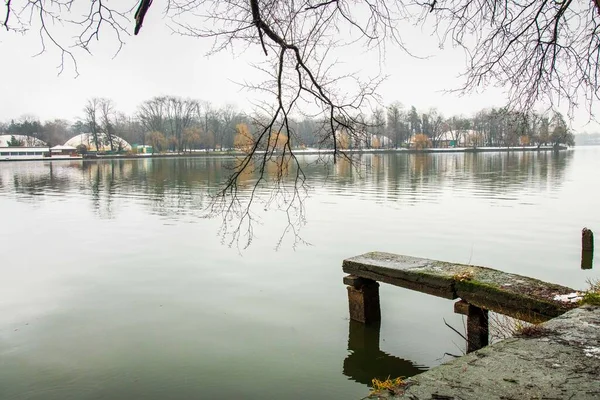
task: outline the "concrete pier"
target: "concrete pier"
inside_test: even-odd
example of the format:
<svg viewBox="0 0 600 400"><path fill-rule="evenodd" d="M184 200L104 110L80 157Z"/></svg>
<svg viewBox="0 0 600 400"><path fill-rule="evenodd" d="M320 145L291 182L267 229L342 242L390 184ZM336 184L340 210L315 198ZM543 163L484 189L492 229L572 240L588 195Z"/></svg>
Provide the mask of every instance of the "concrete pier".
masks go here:
<svg viewBox="0 0 600 400"><path fill-rule="evenodd" d="M378 252L374 252L343 260L343 271L349 275L343 279L348 288L350 323L357 332L363 332L358 327L377 327L381 318L378 281L448 299L461 299L454 303L454 311L467 316L467 355L410 378L392 390L373 394L369 398L425 400L471 400L574 399L583 400L600 398L600 306L581 305L582 294L570 288L523 276L483 267L452 263ZM489 336L488 310L538 324L518 332L517 336L488 346ZM588 233L584 238L584 250L593 249L593 240ZM373 354L378 354L378 335L372 342ZM362 358L369 356L358 351ZM350 340L351 347L357 346ZM366 335L356 334L360 338Z"/></svg>
<svg viewBox="0 0 600 400"><path fill-rule="evenodd" d="M372 252L344 260L342 267L343 271L351 275L344 278L344 282L351 287L357 282L382 282L432 295L449 299L461 299L480 308L534 323L543 322L578 306L573 302L557 300L557 296L565 296L575 292L574 289L524 276L500 271L485 267L446 262L387 253L379 252Z"/></svg>
<svg viewBox="0 0 600 400"><path fill-rule="evenodd" d="M540 323L560 315L578 306L577 299L578 295L574 289L515 274L508 273L484 267L445 262L379 252L372 252L344 260L342 268L349 275L344 278L344 282L348 287L349 315L351 320L367 324L380 322L381 316L378 282L383 282L404 288L448 299L462 299L455 306L455 311L467 316L467 353L488 345L489 337L488 310L529 322Z"/></svg>

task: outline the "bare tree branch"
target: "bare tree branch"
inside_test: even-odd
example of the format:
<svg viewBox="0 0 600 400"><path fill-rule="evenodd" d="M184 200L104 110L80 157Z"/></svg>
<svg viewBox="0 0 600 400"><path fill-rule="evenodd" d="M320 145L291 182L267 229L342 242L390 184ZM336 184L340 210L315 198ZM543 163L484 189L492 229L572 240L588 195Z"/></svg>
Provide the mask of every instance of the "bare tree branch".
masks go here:
<svg viewBox="0 0 600 400"><path fill-rule="evenodd" d="M6 0L6 7L7 9L5 17L4 23L3 23L6 29L9 30L8 26L8 22L10 17L11 9L11 0Z"/></svg>
<svg viewBox="0 0 600 400"><path fill-rule="evenodd" d="M134 31L134 35L137 35L142 26L143 22L143 21L148 10L152 3L152 0L141 0L138 8L134 16L136 23Z"/></svg>
<svg viewBox="0 0 600 400"><path fill-rule="evenodd" d="M421 22L430 21L439 36L442 44L450 40L453 45L461 46L467 51L469 62L467 70L464 75L465 83L457 92L466 93L492 85L506 88L508 95L508 105L515 110L527 111L541 102L559 105L565 102L571 114L579 104L578 98L583 97L591 115L593 115L592 105L599 99L598 62L600 55L600 39L599 35L600 11L596 0L585 3L568 0L557 2L546 0L531 0L524 2L517 0L500 1L494 0L440 0L429 4L431 10L421 15Z"/></svg>

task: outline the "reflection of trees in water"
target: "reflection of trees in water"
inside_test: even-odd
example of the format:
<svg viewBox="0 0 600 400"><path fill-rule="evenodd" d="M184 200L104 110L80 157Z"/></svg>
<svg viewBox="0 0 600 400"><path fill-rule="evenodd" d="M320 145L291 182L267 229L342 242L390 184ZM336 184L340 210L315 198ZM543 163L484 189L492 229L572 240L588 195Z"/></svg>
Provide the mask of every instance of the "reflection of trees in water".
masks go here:
<svg viewBox="0 0 600 400"><path fill-rule="evenodd" d="M327 176L316 167L310 166L306 171L311 180L327 180L327 188L337 192L349 192L353 194L376 193L376 197L391 200L403 199L410 202L421 200L431 200L443 194L445 188L461 190L465 189L481 194L493 196L502 195L517 195L524 191L544 191L560 187L564 179L565 170L572 158L573 152L530 152L464 153L442 154L438 153L383 155L361 155L354 167L346 160L340 160L332 170L333 175Z"/></svg>
<svg viewBox="0 0 600 400"><path fill-rule="evenodd" d="M416 364L411 361L396 357L384 352L380 348L380 324L367 325L359 322L350 320L349 325L348 349L349 353L343 362L343 374L353 380L370 386L373 379L376 378L382 380L389 378L404 377L410 377L419 374L428 368Z"/></svg>
<svg viewBox="0 0 600 400"><path fill-rule="evenodd" d="M520 153L486 153L466 154L464 160L464 171L465 179L476 185L479 192L488 192L491 198L500 195L514 195L524 191L543 191L560 187L564 179L565 170L573 155L571 152L522 152Z"/></svg>
<svg viewBox="0 0 600 400"><path fill-rule="evenodd" d="M114 218L114 213L113 204L114 198L120 184L128 178L131 174L131 168L122 161L109 162L111 163L97 162L83 162L81 172L83 187L81 188L84 193L89 191L90 197L92 200L93 208L101 218Z"/></svg>
<svg viewBox="0 0 600 400"><path fill-rule="evenodd" d="M174 216L188 214L196 210L201 209L207 192L210 188L218 184L223 179L221 171L222 162L207 158L200 158L188 159L183 158L175 160L167 159L120 160L84 164L84 168L95 210L111 218L113 211L113 197L136 198L141 199L150 206L151 212L163 216Z"/></svg>
<svg viewBox="0 0 600 400"><path fill-rule="evenodd" d="M80 162L63 162L59 163L45 162L14 162L9 164L4 165L0 172L0 181L3 182L2 187L2 193L13 193L21 201L33 202L42 201L46 195L52 192L59 192L63 193L69 190L72 186L73 182L71 178L73 174L79 168Z"/></svg>
<svg viewBox="0 0 600 400"><path fill-rule="evenodd" d="M41 201L45 195L54 192L64 195L70 193L82 194L91 200L92 207L99 216L105 218L113 218L118 210L116 200L123 198L137 199L150 205L151 212L163 215L178 215L200 208L208 189L219 184L226 173L223 160L197 158L195 159L154 159L134 160L80 161L68 164L63 162L53 162L11 163L10 168L4 169L0 172L4 182L9 182L2 191L14 193L19 201Z"/></svg>
<svg viewBox="0 0 600 400"><path fill-rule="evenodd" d="M362 155L351 162L345 159L338 160L330 170L331 176L318 165L311 164L305 171L311 181L326 182L329 189L341 193L350 192L354 195L371 194L376 193L374 197L394 199L401 193L412 193L411 197L418 198L418 193L424 186L435 184L440 178L438 174L439 170L439 163L437 159L429 154L393 155L372 154L374 155Z"/></svg>
<svg viewBox="0 0 600 400"><path fill-rule="evenodd" d="M323 184L328 191L361 196L373 201L381 200L430 201L443 194L445 189L470 191L483 196L515 196L526 190L548 191L561 186L567 166L574 155L570 152L517 152L511 153L493 153L362 155L354 166L347 160L342 159L327 167L314 163L317 157L305 156L303 169L311 185L318 190ZM102 217L112 218L118 210L117 198L134 198L149 206L151 212L165 216L187 215L202 209L209 194L215 192L235 166L235 159L223 157L196 157L190 158L95 161L13 163L0 171L3 192L14 193L19 200L40 201L50 192L83 194L89 196L94 210ZM246 195L258 176L249 170L241 178L239 195ZM292 184L296 166L290 166L288 184ZM281 169L266 167L267 177L275 174Z"/></svg>

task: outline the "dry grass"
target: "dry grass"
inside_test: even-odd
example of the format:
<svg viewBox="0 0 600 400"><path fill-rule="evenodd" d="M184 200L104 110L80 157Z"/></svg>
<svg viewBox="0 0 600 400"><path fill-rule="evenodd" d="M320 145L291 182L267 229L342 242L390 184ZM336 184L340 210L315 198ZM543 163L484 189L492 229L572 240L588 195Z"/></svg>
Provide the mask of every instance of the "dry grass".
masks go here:
<svg viewBox="0 0 600 400"><path fill-rule="evenodd" d="M588 292L586 293L585 293L583 298L582 300L582 304L587 304L591 305L600 306L600 293Z"/></svg>
<svg viewBox="0 0 600 400"><path fill-rule="evenodd" d="M401 394L407 383L400 377L392 379L388 377L388 378L384 380L380 380L375 377L372 381L372 387L371 396L376 395L387 393L394 395Z"/></svg>
<svg viewBox="0 0 600 400"><path fill-rule="evenodd" d="M460 281L458 282L468 281L472 280L474 276L474 271L472 270L468 270L456 274L452 277L454 281Z"/></svg>
<svg viewBox="0 0 600 400"><path fill-rule="evenodd" d="M524 323L516 327L515 336L524 337L528 337L533 338L545 336L549 333L549 330L540 325L536 325L527 323Z"/></svg>
<svg viewBox="0 0 600 400"><path fill-rule="evenodd" d="M511 317L496 313L489 313L489 322L490 342L493 343L515 336L532 337L542 336L547 331L538 324L523 321L522 319L531 319L521 315L521 319Z"/></svg>
<svg viewBox="0 0 600 400"><path fill-rule="evenodd" d="M593 305L600 306L600 280L596 280L588 279L587 281L589 288L583 295L582 304L588 304Z"/></svg>
<svg viewBox="0 0 600 400"><path fill-rule="evenodd" d="M586 283L587 283L589 287L588 291L599 293L600 293L600 279L587 279Z"/></svg>
<svg viewBox="0 0 600 400"><path fill-rule="evenodd" d="M504 315L490 312L488 316L489 320L490 343L494 343L508 338L515 335L517 326L521 321Z"/></svg>

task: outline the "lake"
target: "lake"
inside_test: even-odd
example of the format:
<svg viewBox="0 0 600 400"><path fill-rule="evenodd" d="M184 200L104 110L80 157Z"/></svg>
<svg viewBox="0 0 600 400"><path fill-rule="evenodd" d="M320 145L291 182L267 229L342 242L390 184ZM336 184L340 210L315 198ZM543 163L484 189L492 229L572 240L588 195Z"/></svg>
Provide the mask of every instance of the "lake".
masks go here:
<svg viewBox="0 0 600 400"><path fill-rule="evenodd" d="M586 226L600 234L600 147L582 147L559 153L400 154L365 155L355 170L346 161L324 168L308 155L303 161L310 189L304 204L306 222L299 232L300 242L289 232L277 246L287 224L285 211L264 211L265 190L259 190L251 246L244 248L246 236L229 247L230 236L221 236L222 218L205 218L204 207L228 173L229 159L216 157L103 161L12 162L0 163L0 241L2 248L0 291L0 399L83 399L267 399L359 399L368 394L370 379L414 375L464 352L465 344L443 321L463 331L464 317L453 313L454 302L385 285L381 285L382 325L368 330L349 321L341 260L369 251L383 251L491 267L583 289L587 280L600 278L597 269L580 270L581 229ZM241 185L243 199L250 186Z"/></svg>

